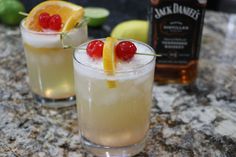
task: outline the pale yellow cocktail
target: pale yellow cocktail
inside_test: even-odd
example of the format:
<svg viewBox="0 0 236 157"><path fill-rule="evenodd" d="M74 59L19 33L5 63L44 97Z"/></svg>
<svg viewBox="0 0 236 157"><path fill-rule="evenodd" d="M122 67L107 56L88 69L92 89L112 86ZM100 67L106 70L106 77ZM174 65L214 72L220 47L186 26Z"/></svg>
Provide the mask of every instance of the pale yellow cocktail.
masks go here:
<svg viewBox="0 0 236 157"><path fill-rule="evenodd" d="M84 8L75 4L63 1L46 1L41 3L40 3L32 9L25 19L21 23L21 31L29 75L29 83L36 101L40 104L51 107L63 107L75 104L74 80L73 77L73 60L72 58L73 48L65 49L64 44L73 46L77 46L83 43L87 40L87 24L84 18Z"/></svg>
<svg viewBox="0 0 236 157"><path fill-rule="evenodd" d="M27 62L29 78L29 82L33 93L41 97L48 99L66 99L75 95L74 89L73 66L73 62L72 58L73 49L63 49L60 39L60 34L56 33L42 33L32 32L23 27L21 30L22 32L23 43ZM87 28L86 24L77 30L73 30L69 35L67 43L74 44L75 46L81 44L87 40Z"/></svg>
<svg viewBox="0 0 236 157"><path fill-rule="evenodd" d="M81 135L81 142L87 149L98 156L130 156L136 154L141 151L144 145L149 126L149 119L152 100L152 88L154 73L155 56L140 56L136 55L130 62L121 62L117 61L115 74L111 75L107 75L104 71L101 59L93 59L87 55L84 49L88 46L84 44L76 50L74 55L75 85L79 123L79 127ZM153 54L152 48L142 43L136 41L132 41L137 47L138 51L148 54ZM116 84L115 86L111 86L111 82Z"/></svg>
<svg viewBox="0 0 236 157"><path fill-rule="evenodd" d="M28 71L30 80L30 84L33 92L38 94L46 98L61 99L69 97L74 95L74 85L72 63L72 50L68 49L66 50L62 48L40 48L34 47L24 42L24 47L27 60Z"/></svg>

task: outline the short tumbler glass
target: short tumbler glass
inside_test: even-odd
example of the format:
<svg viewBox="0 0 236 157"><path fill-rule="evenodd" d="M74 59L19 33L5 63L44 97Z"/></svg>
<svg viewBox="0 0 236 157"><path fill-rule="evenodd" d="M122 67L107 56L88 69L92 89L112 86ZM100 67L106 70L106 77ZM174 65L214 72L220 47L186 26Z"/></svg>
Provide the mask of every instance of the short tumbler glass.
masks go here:
<svg viewBox="0 0 236 157"><path fill-rule="evenodd" d="M34 97L38 103L48 107L63 107L73 105L75 104L74 79L73 74L73 49L63 49L62 44L60 38L60 32L38 32L27 29L24 24L25 19L21 23L21 32L26 59L29 77L29 84L33 93ZM87 41L87 24L85 23L78 28L75 28L68 32L66 38L64 42L68 45L72 45L77 46Z"/></svg>
<svg viewBox="0 0 236 157"><path fill-rule="evenodd" d="M80 133L82 145L90 152L98 156L131 156L137 154L143 149L149 128L150 112L152 101L152 90L154 75L155 57L151 56L151 59L146 63L131 69L127 68L122 70L116 71L114 76L108 76L104 71L86 63L83 59L85 57L78 57L78 53L86 53L85 49L88 43L84 43L75 50L74 57L74 70L76 98ZM154 55L154 50L146 44L131 40L136 44L140 45ZM115 81L117 85L115 88L111 88L107 85L108 81Z"/></svg>

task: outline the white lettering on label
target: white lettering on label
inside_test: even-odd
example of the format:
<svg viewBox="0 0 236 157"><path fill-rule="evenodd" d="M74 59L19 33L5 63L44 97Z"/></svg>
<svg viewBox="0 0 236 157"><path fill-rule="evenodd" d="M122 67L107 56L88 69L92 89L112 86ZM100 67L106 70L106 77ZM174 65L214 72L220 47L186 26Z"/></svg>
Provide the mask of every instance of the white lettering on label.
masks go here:
<svg viewBox="0 0 236 157"><path fill-rule="evenodd" d="M157 8L154 9L155 13L155 17L156 19L160 19L161 17L173 14L179 14L188 16L197 21L199 17L200 13L200 11L186 6L180 5L177 3L173 3L173 6L168 6L161 8L157 9Z"/></svg>

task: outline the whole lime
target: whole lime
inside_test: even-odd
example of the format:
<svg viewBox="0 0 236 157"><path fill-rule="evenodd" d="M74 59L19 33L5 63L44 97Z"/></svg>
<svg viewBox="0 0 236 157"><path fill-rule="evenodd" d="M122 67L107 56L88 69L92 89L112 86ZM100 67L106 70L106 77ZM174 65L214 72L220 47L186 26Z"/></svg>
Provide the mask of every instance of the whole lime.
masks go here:
<svg viewBox="0 0 236 157"><path fill-rule="evenodd" d="M5 9L4 2L4 0L0 0L0 15L1 17Z"/></svg>
<svg viewBox="0 0 236 157"><path fill-rule="evenodd" d="M22 3L17 0L0 0L0 21L5 24L8 25L15 25L19 24L23 17L23 16L19 14L20 11L23 12L25 11L25 9Z"/></svg>

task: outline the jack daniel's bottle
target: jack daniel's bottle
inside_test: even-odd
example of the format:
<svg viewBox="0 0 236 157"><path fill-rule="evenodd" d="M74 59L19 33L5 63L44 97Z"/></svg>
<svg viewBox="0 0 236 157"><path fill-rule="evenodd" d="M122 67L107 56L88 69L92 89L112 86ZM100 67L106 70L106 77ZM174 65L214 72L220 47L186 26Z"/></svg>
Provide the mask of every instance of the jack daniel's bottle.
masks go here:
<svg viewBox="0 0 236 157"><path fill-rule="evenodd" d="M201 42L202 30L203 23L206 4L208 0L150 0L149 19L150 23L149 28L149 44L155 49L156 53L163 55L157 58L157 61L155 75L155 80L160 83L174 83L189 84L195 80L197 76L197 70L200 47Z"/></svg>

